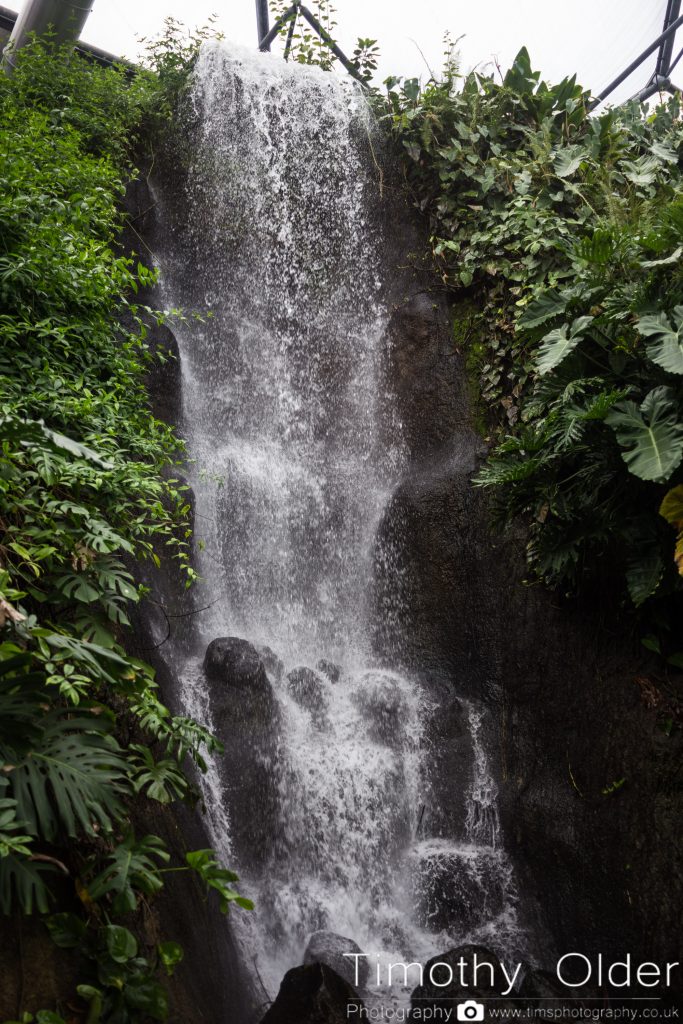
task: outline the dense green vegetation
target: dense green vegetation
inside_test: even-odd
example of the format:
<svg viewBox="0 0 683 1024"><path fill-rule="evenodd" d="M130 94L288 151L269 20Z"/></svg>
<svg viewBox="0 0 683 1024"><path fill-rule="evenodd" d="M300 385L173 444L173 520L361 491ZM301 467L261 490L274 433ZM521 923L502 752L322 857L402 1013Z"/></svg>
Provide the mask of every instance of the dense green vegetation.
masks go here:
<svg viewBox="0 0 683 1024"><path fill-rule="evenodd" d="M169 1007L158 969L172 970L183 954L176 942L160 942L153 957L141 956L135 935L137 906L162 890L165 870L196 871L208 891L216 889L222 906L250 906L231 886L237 877L220 865L211 850L190 852L183 863L171 865L169 852L155 835L134 835L130 825L132 803L197 800L185 768L220 748L216 740L192 720L173 717L160 700L152 668L128 653L130 607L146 597L134 574L135 559L171 559L190 585L188 505L172 470L183 448L168 426L152 417L144 379L151 360L146 327L157 315L134 303L139 288L154 281L152 271L120 254L116 246L125 181L136 173L131 163L137 139L165 119L196 51L196 40L179 41L172 25L168 38L151 50L157 71L130 76L121 68L106 70L37 45L21 54L13 77L0 76L0 870L0 913L43 914L53 940L89 964L78 990L84 1020L118 1023L165 1019ZM38 1012L40 1024L59 1024L60 1006ZM25 1022L41 1008L19 1007Z"/></svg>
<svg viewBox="0 0 683 1024"><path fill-rule="evenodd" d="M524 519L529 530L528 560L532 575L570 592L599 577L637 607L644 606L654 634L645 641L683 668L675 627L683 580L683 176L681 172L682 127L678 97L650 112L634 103L591 116L589 95L571 78L551 88L533 71L525 49L502 81L474 73L462 80L450 56L443 77L420 88L417 81L388 80L388 118L403 151L406 177L416 203L431 225L433 254L443 280L457 302L456 334L477 377L483 416L495 448L476 482L495 491L497 513L506 525Z"/></svg>

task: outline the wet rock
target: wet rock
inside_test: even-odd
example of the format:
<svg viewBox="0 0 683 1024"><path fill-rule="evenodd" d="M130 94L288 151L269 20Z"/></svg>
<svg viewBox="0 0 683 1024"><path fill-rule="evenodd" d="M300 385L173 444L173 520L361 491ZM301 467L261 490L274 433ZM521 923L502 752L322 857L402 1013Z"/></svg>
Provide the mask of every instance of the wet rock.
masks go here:
<svg viewBox="0 0 683 1024"><path fill-rule="evenodd" d="M350 1007L354 1006L359 1009L352 1014L357 1020L363 1004L354 989L329 966L319 963L292 968L284 977L277 997L263 1018L260 1024L348 1024Z"/></svg>
<svg viewBox="0 0 683 1024"><path fill-rule="evenodd" d="M304 956L304 964L320 963L330 967L351 986L356 985L356 961L358 964L358 989L364 989L368 979L369 969L367 959L361 959L357 961L344 954L361 954L362 950L353 940L344 937L333 932L321 930L313 933L310 938Z"/></svg>
<svg viewBox="0 0 683 1024"><path fill-rule="evenodd" d="M394 747L400 745L404 736L403 724L407 716L405 696L396 680L390 678L366 676L363 680L361 686L354 695L354 703L365 713L369 735L374 741Z"/></svg>
<svg viewBox="0 0 683 1024"><path fill-rule="evenodd" d="M421 852L414 876L414 884L417 908L423 926L435 931L448 930L467 931L498 915L504 908L506 901L506 883L509 869L497 850L443 850L437 843L426 844Z"/></svg>
<svg viewBox="0 0 683 1024"><path fill-rule="evenodd" d="M427 721L425 729L427 773L430 789L427 795L423 834L439 837L447 837L464 834L468 808L468 790L466 786L458 785L456 781L472 777L474 761L474 753L471 730L466 707L463 702L446 692L441 700L436 701L432 709L427 711Z"/></svg>
<svg viewBox="0 0 683 1024"><path fill-rule="evenodd" d="M527 963L525 972L517 991L519 996L529 1000L532 1004L542 1006L547 1004L548 1008L561 1007L561 1003L557 1000L570 996L585 995L585 992L574 989L569 992L567 988L561 984L556 975L551 972L531 967ZM571 1002L569 998L567 1002L568 1007Z"/></svg>
<svg viewBox="0 0 683 1024"><path fill-rule="evenodd" d="M313 670L307 667L298 667L290 672L287 676L287 687L294 700L302 707L314 713L320 714L325 712L327 705L322 681L319 675Z"/></svg>
<svg viewBox="0 0 683 1024"><path fill-rule="evenodd" d="M451 950L428 961L424 968L422 985L417 987L411 994L411 1008L415 1010L430 1007L446 1010L453 1007L453 1000L479 999L501 995L508 987L499 959L496 954L482 946L468 944ZM453 976L450 984L445 984L451 971ZM429 976L433 968L436 985ZM503 1004L496 1002L497 1007Z"/></svg>
<svg viewBox="0 0 683 1024"><path fill-rule="evenodd" d="M248 641L233 636L213 640L206 651L204 666L215 730L225 749L219 765L226 803L231 812L231 826L236 856L241 861L259 866L265 864L272 853L278 826L278 775L280 762L279 741L279 711L272 687L257 651Z"/></svg>
<svg viewBox="0 0 683 1024"><path fill-rule="evenodd" d="M270 689L264 667L258 652L248 641L235 637L225 637L213 640L209 645L206 652L203 666L207 679L234 687L255 689L264 691Z"/></svg>
<svg viewBox="0 0 683 1024"><path fill-rule="evenodd" d="M152 356L147 375L147 383L155 415L166 422L177 425L181 418L182 373L179 347L173 332L165 325L152 322L148 329L147 344Z"/></svg>
<svg viewBox="0 0 683 1024"><path fill-rule="evenodd" d="M269 646L264 645L257 648L258 653L268 675L280 682L284 674L284 663Z"/></svg>
<svg viewBox="0 0 683 1024"><path fill-rule="evenodd" d="M333 683L338 683L341 673L339 666L329 660L321 659L317 663L316 668L325 675Z"/></svg>

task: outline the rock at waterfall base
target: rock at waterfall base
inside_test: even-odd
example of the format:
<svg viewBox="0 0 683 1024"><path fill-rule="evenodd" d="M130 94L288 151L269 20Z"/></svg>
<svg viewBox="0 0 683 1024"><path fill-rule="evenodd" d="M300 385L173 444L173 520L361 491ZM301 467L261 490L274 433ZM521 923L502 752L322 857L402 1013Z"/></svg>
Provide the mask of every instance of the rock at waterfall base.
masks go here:
<svg viewBox="0 0 683 1024"><path fill-rule="evenodd" d="M284 674L284 664L275 652L268 645L263 645L256 648L267 674L278 682L280 682Z"/></svg>
<svg viewBox="0 0 683 1024"><path fill-rule="evenodd" d="M304 956L304 965L316 963L325 965L331 968L350 985L364 990L368 978L369 968L366 958L355 960L345 954L362 954L360 947L352 940L330 931L321 930L313 933L310 938ZM356 982L356 972L355 963L358 963L358 979Z"/></svg>
<svg viewBox="0 0 683 1024"><path fill-rule="evenodd" d="M451 950L428 961L424 969L424 983L416 988L411 995L411 1010L423 1012L426 1007L440 1008L445 1010L454 1006L454 1000L476 999L500 995L508 986L497 954L481 946L468 944ZM453 982L447 986L442 983L442 978L447 975L447 967L436 967L439 964L448 965L453 974ZM430 970L435 967L435 979L440 984L433 984L430 979ZM462 977L465 984L461 983L461 958L465 964ZM499 1008L508 1004L497 1001L495 1005ZM475 977L474 971L475 962L479 966ZM492 970L484 966L491 964Z"/></svg>
<svg viewBox="0 0 683 1024"><path fill-rule="evenodd" d="M321 659L316 663L316 668L325 675L332 683L336 683L339 681L341 674L341 670L339 666L329 660Z"/></svg>
<svg viewBox="0 0 683 1024"><path fill-rule="evenodd" d="M320 730L325 730L329 728L329 722L327 714L328 704L322 679L315 671L305 666L294 668L286 677L288 691L299 706L310 713L313 725Z"/></svg>
<svg viewBox="0 0 683 1024"><path fill-rule="evenodd" d="M215 732L225 751L216 763L221 779L224 798L231 811L232 839L235 857L257 868L269 859L277 831L279 801L277 768L279 755L278 738L279 721L277 701L258 652L248 641L234 637L217 638L208 645L204 661L204 670Z"/></svg>
<svg viewBox="0 0 683 1024"><path fill-rule="evenodd" d="M362 1008L363 1004L354 989L329 966L318 962L293 968L285 974L277 997L263 1018L260 1024L348 1024L348 1010L350 1006Z"/></svg>

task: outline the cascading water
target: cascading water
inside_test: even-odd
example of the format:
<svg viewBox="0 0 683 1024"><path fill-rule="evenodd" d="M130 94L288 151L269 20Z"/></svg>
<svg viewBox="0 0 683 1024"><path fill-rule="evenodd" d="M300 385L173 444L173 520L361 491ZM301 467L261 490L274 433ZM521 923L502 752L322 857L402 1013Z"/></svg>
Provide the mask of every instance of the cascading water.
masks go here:
<svg viewBox="0 0 683 1024"><path fill-rule="evenodd" d="M257 911L234 918L246 963L273 997L285 970L300 962L310 933L325 928L352 939L364 950L393 959L424 959L469 938L516 942L515 891L510 865L500 847L495 790L481 740L482 710L462 702L471 737L471 774L452 783L467 791L466 817L458 834L427 836L421 823L431 784L428 776L429 720L439 709L428 684L377 662L372 653L372 590L378 526L391 493L407 464L386 374L388 303L380 228L373 213L379 187L373 156L372 121L359 90L320 70L286 65L277 58L212 44L201 53L192 93L196 128L195 154L185 198L183 238L175 237L163 254L164 286L169 305L212 312L204 322L188 320L178 330L183 379L183 430L188 442L198 533L205 547L197 557L211 608L194 619L192 640L167 645L187 712L214 726L217 721L201 668L202 652L214 637L240 636L262 650L274 698L263 745L241 738L244 761L226 782L226 767L215 764L204 785L214 841L230 864L240 860L241 888L255 898ZM236 829L244 814L268 818L268 838L258 849L238 848ZM261 811L261 793L239 790L252 759L259 764L270 810Z"/></svg>

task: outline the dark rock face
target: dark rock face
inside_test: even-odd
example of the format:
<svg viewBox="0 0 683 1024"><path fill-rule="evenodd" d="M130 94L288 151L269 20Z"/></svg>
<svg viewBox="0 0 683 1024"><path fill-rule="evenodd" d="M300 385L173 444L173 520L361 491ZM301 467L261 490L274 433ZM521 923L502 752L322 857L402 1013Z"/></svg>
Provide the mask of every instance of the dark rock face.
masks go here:
<svg viewBox="0 0 683 1024"><path fill-rule="evenodd" d="M322 659L317 662L316 668L325 675L333 684L339 681L341 673L340 667L330 661L325 659Z"/></svg>
<svg viewBox="0 0 683 1024"><path fill-rule="evenodd" d="M277 998L263 1018L261 1024L348 1024L350 1006L361 1008L363 1004L351 986L330 967L320 963L316 963L293 968L285 974ZM358 1011L353 1011L353 1017L360 1019Z"/></svg>
<svg viewBox="0 0 683 1024"><path fill-rule="evenodd" d="M448 333L448 314L420 296L398 309L392 321L392 378L412 462L387 508L377 542L377 653L442 682L445 691L470 694L490 707L484 740L499 782L501 821L516 868L524 915L550 957L571 950L617 958L629 951L643 961L674 961L683 943L683 870L678 832L683 795L677 773L683 748L683 733L663 734L657 702L637 680L651 678L651 668L628 615L619 611L598 587L575 604L541 588L524 587L524 535L498 535L491 525L487 495L470 484L485 449L473 430L466 371ZM433 778L455 779L462 768L450 740L451 728L465 757L461 715L456 708L433 721L440 734L433 740ZM424 815L429 834L446 835L458 819L443 813L454 785L435 791ZM622 777L626 784L609 796L602 792Z"/></svg>
<svg viewBox="0 0 683 1024"><path fill-rule="evenodd" d="M465 823L467 815L467 788L463 783L453 786L453 779L465 780L470 776L474 756L471 732L465 707L459 699L453 697L446 688L444 694L430 715L426 730L428 749L427 755L429 790L426 796L425 811L422 823L422 834L434 837L445 837L464 834Z"/></svg>
<svg viewBox="0 0 683 1024"><path fill-rule="evenodd" d="M489 850L445 853L437 849L433 855L426 854L422 858L413 878L416 894L417 910L422 924L434 931L447 930L465 932L493 918L504 909L505 901L504 879L501 873L497 850Z"/></svg>
<svg viewBox="0 0 683 1024"><path fill-rule="evenodd" d="M366 725L369 737L376 742L399 748L404 740L404 723L406 710L405 695L396 681L389 679L377 679L368 678L363 680L360 686L353 694L353 700L366 716Z"/></svg>
<svg viewBox="0 0 683 1024"><path fill-rule="evenodd" d="M298 667L290 672L287 676L287 687L294 700L303 708L309 711L315 720L323 724L326 716L327 706L323 683L319 675L312 669L305 667Z"/></svg>
<svg viewBox="0 0 683 1024"><path fill-rule="evenodd" d="M264 645L257 648L258 653L265 669L268 674L278 682L281 680L284 673L284 664L274 651L268 646Z"/></svg>
<svg viewBox="0 0 683 1024"><path fill-rule="evenodd" d="M209 680L240 688L247 687L251 690L265 691L269 689L264 667L257 651L248 641L234 637L214 639L208 646L204 660L204 671Z"/></svg>
<svg viewBox="0 0 683 1024"><path fill-rule="evenodd" d="M271 856L277 831L279 740L278 735L279 716L274 694L258 652L248 641L233 636L213 640L207 649L204 661L204 671L211 694L211 706L218 736L226 750L219 766L231 810L231 822L236 854L242 863L261 865Z"/></svg>
<svg viewBox="0 0 683 1024"><path fill-rule="evenodd" d="M316 963L323 964L331 968L352 987L356 985L356 962L358 966L358 981L357 986L360 991L364 989L368 979L369 969L367 959L363 958L356 961L344 954L361 954L362 950L354 941L329 931L318 931L311 934L304 956L304 965Z"/></svg>
<svg viewBox="0 0 683 1024"><path fill-rule="evenodd" d="M411 996L411 1009L431 1007L446 1009L454 1007L453 1000L475 999L501 995L508 987L499 959L492 951L477 945L465 945L453 949L430 960L424 965L423 984L415 989Z"/></svg>

